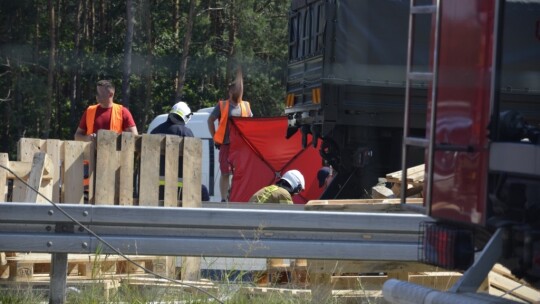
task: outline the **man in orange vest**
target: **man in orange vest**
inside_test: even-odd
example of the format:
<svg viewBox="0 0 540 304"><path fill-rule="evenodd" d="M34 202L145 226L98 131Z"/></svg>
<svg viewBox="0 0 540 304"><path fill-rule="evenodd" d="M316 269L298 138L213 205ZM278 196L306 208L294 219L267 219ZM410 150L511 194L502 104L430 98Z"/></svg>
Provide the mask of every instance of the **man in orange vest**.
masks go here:
<svg viewBox="0 0 540 304"><path fill-rule="evenodd" d="M74 136L75 140L82 141L93 141L96 137L97 131L101 129L110 130L120 133L124 131L133 133L138 136L137 127L129 110L121 105L113 102L115 88L111 81L107 80L100 80L97 84L97 95L96 97L98 104L89 106L84 113Z"/></svg>
<svg viewBox="0 0 540 304"><path fill-rule="evenodd" d="M223 203L228 200L228 193L230 185L230 176L232 173L232 167L229 161L229 149L230 145L229 136L229 117L251 117L254 115L251 111L249 102L242 100L243 92L242 72L238 68L236 76L236 80L229 85L229 100L220 100L213 110L208 119L208 125L209 131L213 138L215 144L219 150L219 158L221 175L220 180L220 190ZM220 120L216 131L214 123L216 119Z"/></svg>

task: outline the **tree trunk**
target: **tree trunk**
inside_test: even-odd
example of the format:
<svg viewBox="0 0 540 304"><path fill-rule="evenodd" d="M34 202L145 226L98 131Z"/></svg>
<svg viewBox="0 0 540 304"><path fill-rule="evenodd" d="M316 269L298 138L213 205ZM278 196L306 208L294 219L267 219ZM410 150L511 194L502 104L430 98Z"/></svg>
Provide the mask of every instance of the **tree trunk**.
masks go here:
<svg viewBox="0 0 540 304"><path fill-rule="evenodd" d="M43 126L42 133L44 138L49 138L51 120L53 100L53 95L54 75L56 62L55 58L56 50L56 24L55 9L54 0L48 0L48 7L50 23L49 33L50 37L50 43L48 71L47 86L47 94L46 101L44 107Z"/></svg>
<svg viewBox="0 0 540 304"><path fill-rule="evenodd" d="M180 21L181 17L180 8L180 0L174 0L173 28L175 40L177 42L175 51L180 52L180 41L179 37L180 33ZM174 87L177 88L180 82L179 72L177 70L175 73L174 83Z"/></svg>
<svg viewBox="0 0 540 304"><path fill-rule="evenodd" d="M186 30L184 36L182 53L180 65L179 69L178 78L179 79L176 91L176 98L177 100L181 98L186 76L187 68L187 63L189 54L189 50L191 42L192 33L194 20L195 16L195 0L190 0L189 10L188 17L186 24Z"/></svg>
<svg viewBox="0 0 540 304"><path fill-rule="evenodd" d="M130 102L130 82L132 49L133 37L134 23L133 4L133 0L126 0L126 12L127 28L124 47L123 77L122 84L122 95L123 97L122 102L125 107L129 108Z"/></svg>
<svg viewBox="0 0 540 304"><path fill-rule="evenodd" d="M152 5L152 0L145 0L143 9L145 28L147 42L146 43L146 49L147 53L145 63L145 68L143 71L143 82L145 89L144 103L142 117L141 125L145 127L150 118L149 116L152 115L151 109L153 96L152 91L153 60L154 40L153 32Z"/></svg>
<svg viewBox="0 0 540 304"><path fill-rule="evenodd" d="M175 0L174 3L174 9L173 22L173 26L175 38L178 42L179 38L180 30L180 0Z"/></svg>
<svg viewBox="0 0 540 304"><path fill-rule="evenodd" d="M81 38L82 30L81 23L82 25L83 0L78 0L75 18L74 48L73 53L72 75L71 92L70 96L71 102L71 106L70 117L69 121L72 128L72 134L76 129L77 124L78 126L78 117L80 116L81 110L79 109L80 101L79 83L80 73L80 58Z"/></svg>
<svg viewBox="0 0 540 304"><path fill-rule="evenodd" d="M235 52L235 44L238 27L237 21L235 0L230 0L229 24L228 29L229 29L228 38L228 52L227 56L226 79L227 82L231 80L231 74L233 67L234 58Z"/></svg>

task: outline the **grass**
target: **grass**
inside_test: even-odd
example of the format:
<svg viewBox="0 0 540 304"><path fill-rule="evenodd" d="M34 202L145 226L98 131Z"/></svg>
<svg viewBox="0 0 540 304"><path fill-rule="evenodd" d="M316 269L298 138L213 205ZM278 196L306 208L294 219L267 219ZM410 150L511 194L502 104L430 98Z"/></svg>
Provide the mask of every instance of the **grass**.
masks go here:
<svg viewBox="0 0 540 304"><path fill-rule="evenodd" d="M1 289L0 290L0 304L34 304L42 303L48 299L44 291L33 290L29 287L27 288Z"/></svg>
<svg viewBox="0 0 540 304"><path fill-rule="evenodd" d="M260 277L264 272L251 272L243 270L241 265L226 265L227 270L223 271L218 278L213 278L212 283L200 288L204 288L211 296L199 290L164 280L141 281L131 284L128 279L142 278L141 276L128 274L123 276L123 280L111 280L111 274L103 273L103 267L112 262L108 259L108 255L100 255L101 250L99 250L89 266L91 283L77 285L74 281L68 281L68 287L66 295L66 303L73 304L92 304L113 303L124 304L131 303L138 304L157 303L184 304L207 303L248 304L254 303L277 304L304 304L311 303L311 292L299 290L292 291L293 285L276 283L273 279L267 283L267 288L257 288ZM0 293L0 304L14 303L29 304L37 303L42 304L48 302L48 292L40 291L29 288ZM355 292L355 297L333 297L328 303L377 303L381 301L370 301L368 295L363 293L362 284ZM264 232L263 225L253 232L254 238L250 241L246 237L246 245L243 249L247 259L253 251L260 248L261 244L257 241L260 234Z"/></svg>
<svg viewBox="0 0 540 304"><path fill-rule="evenodd" d="M115 289L111 289L108 298L104 297L104 284L108 279L96 279L95 283L80 285L69 282L67 292L66 303L73 304L93 304L112 303L125 304L130 303L139 304L174 304L201 304L210 303L214 304L219 302L205 294L192 289L185 288L173 283L162 284L130 285L126 281L122 284L117 285ZM231 278L213 282L212 288L207 289L210 293L224 303L231 304L249 304L254 303L277 304L306 304L311 303L311 293L297 290L293 291L286 288L291 286L286 284L271 285L266 288L258 288L253 282L238 281ZM35 304L43 304L48 302L48 291L27 289L0 291L0 304ZM328 303L380 303L380 300L371 300L366 296L361 296L362 288L356 290L360 296L355 298L335 297Z"/></svg>

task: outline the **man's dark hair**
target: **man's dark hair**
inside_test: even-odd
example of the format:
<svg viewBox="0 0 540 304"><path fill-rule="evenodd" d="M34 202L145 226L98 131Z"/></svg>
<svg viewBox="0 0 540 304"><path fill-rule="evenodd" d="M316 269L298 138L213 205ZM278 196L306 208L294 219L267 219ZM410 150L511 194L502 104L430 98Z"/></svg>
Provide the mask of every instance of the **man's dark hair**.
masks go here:
<svg viewBox="0 0 540 304"><path fill-rule="evenodd" d="M116 90L115 89L114 85L111 80L101 80L97 82L97 86L102 86L107 88L108 89Z"/></svg>

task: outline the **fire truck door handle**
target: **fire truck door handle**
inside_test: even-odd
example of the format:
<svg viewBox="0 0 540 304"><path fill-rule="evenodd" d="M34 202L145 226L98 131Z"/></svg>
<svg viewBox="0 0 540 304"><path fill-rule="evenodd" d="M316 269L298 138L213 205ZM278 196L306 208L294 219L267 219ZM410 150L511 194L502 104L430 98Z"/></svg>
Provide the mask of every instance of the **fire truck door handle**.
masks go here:
<svg viewBox="0 0 540 304"><path fill-rule="evenodd" d="M471 153L475 150L473 146L469 145L455 145L448 143L440 143L435 146L435 150L438 151L447 151L462 152L466 152Z"/></svg>

